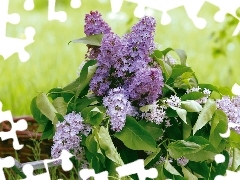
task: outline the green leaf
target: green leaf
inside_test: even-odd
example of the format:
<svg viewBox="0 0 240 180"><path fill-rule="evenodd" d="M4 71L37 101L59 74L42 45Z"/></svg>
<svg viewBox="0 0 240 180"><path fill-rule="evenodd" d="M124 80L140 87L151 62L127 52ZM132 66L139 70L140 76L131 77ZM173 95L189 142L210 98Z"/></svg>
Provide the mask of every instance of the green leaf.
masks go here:
<svg viewBox="0 0 240 180"><path fill-rule="evenodd" d="M216 108L216 104L214 100L208 99L201 112L198 117L197 121L194 126L193 129L193 134L197 133L195 132L197 131L207 124L211 119L217 107Z"/></svg>
<svg viewBox="0 0 240 180"><path fill-rule="evenodd" d="M98 126L102 121L104 117L104 114L97 108L99 107L96 107L92 109L89 114L89 119L87 119L87 122L94 126Z"/></svg>
<svg viewBox="0 0 240 180"><path fill-rule="evenodd" d="M206 180L209 179L209 173L210 169L208 167L206 161L201 162L197 162L189 161L187 165L188 165L189 168L194 172L200 175L206 179Z"/></svg>
<svg viewBox="0 0 240 180"><path fill-rule="evenodd" d="M230 135L228 139L229 143L231 146L231 147L238 148L240 149L240 134L239 134L234 130L230 130Z"/></svg>
<svg viewBox="0 0 240 180"><path fill-rule="evenodd" d="M80 83L78 87L77 88L75 96L75 102L79 95L85 88L89 83L91 80L96 70L97 66L97 61L95 60L90 60L86 62L83 66L80 73L80 77L79 79Z"/></svg>
<svg viewBox="0 0 240 180"><path fill-rule="evenodd" d="M171 76L171 78L175 79L180 76L184 73L188 72L192 72L193 73L192 69L189 67L182 65L176 64L178 65L174 65L173 70Z"/></svg>
<svg viewBox="0 0 240 180"><path fill-rule="evenodd" d="M186 65L186 62L187 56L185 51L180 49L175 49L174 51L177 53L180 59L181 65Z"/></svg>
<svg viewBox="0 0 240 180"><path fill-rule="evenodd" d="M193 154L199 151L205 147L205 145L200 145L194 142L190 142L183 140L180 140L173 142L168 145L168 151L171 157L175 158L175 159L188 154Z"/></svg>
<svg viewBox="0 0 240 180"><path fill-rule="evenodd" d="M193 154L186 154L185 157L190 160L193 161L202 161L210 159L213 160L215 155L218 153L218 152L210 142L206 139L200 136L192 136L188 138L187 137L186 141L193 142L197 144L198 144L203 147L201 150Z"/></svg>
<svg viewBox="0 0 240 180"><path fill-rule="evenodd" d="M234 171L240 166L240 160L239 162L240 156L240 150L237 148L233 148L233 160L231 169Z"/></svg>
<svg viewBox="0 0 240 180"><path fill-rule="evenodd" d="M87 44L95 46L101 46L101 42L103 37L103 34L95 34L97 35L92 35L78 39L70 41L68 44L72 42L75 43L80 43Z"/></svg>
<svg viewBox="0 0 240 180"><path fill-rule="evenodd" d="M163 135L163 131L160 125L158 125L154 123L145 121L146 120L142 120L138 122L139 124L140 125L151 134L154 139L157 139Z"/></svg>
<svg viewBox="0 0 240 180"><path fill-rule="evenodd" d="M98 101L99 98L95 97L96 96L90 97L85 96L83 97L78 99L77 102L76 106L76 110L80 112L85 108L93 103Z"/></svg>
<svg viewBox="0 0 240 180"><path fill-rule="evenodd" d="M197 82L194 76L194 73L192 72L184 72L183 74L177 77L174 81L174 86L178 88L188 89L189 88L195 87L197 86Z"/></svg>
<svg viewBox="0 0 240 180"><path fill-rule="evenodd" d="M220 87L219 89L219 93L223 96L234 96L234 95L229 87Z"/></svg>
<svg viewBox="0 0 240 180"><path fill-rule="evenodd" d="M123 165L124 164L114 145L108 131L105 127L101 126L98 132L96 133L98 137L98 141L101 148L102 149L104 150L106 156L111 160L119 165Z"/></svg>
<svg viewBox="0 0 240 180"><path fill-rule="evenodd" d="M167 159L164 164L164 168L169 172L174 175L177 175L182 176L169 162Z"/></svg>
<svg viewBox="0 0 240 180"><path fill-rule="evenodd" d="M185 123L187 123L186 119L187 111L185 109L177 108L179 107L169 106L176 111L178 115L184 122Z"/></svg>
<svg viewBox="0 0 240 180"><path fill-rule="evenodd" d="M192 127L190 119L187 117L186 121L188 122L186 123L182 123L183 135L183 139L185 139L189 137L191 135Z"/></svg>
<svg viewBox="0 0 240 180"><path fill-rule="evenodd" d="M45 127L41 137L41 139L52 139L55 133L55 129L53 123L52 125L51 121L48 121L48 122Z"/></svg>
<svg viewBox="0 0 240 180"><path fill-rule="evenodd" d="M160 153L161 149L159 148L157 148L156 152L151 153L144 161L144 166L148 165L155 157L156 159L156 156Z"/></svg>
<svg viewBox="0 0 240 180"><path fill-rule="evenodd" d="M202 98L206 96L202 93L200 92L191 92L187 94L184 94L181 98L182 101L189 100L197 100Z"/></svg>
<svg viewBox="0 0 240 180"><path fill-rule="evenodd" d="M96 63L98 62L95 60L90 60L86 62L83 62L86 64L84 64L80 73L80 76L74 81L62 89L65 91L67 91L75 94L75 102L81 92L85 88L86 88L89 82L92 78L94 74L97 67Z"/></svg>
<svg viewBox="0 0 240 180"><path fill-rule="evenodd" d="M188 100L184 101L181 101L181 107L187 111L188 112L200 112L202 110L202 106L197 102L193 100Z"/></svg>
<svg viewBox="0 0 240 180"><path fill-rule="evenodd" d="M214 114L213 118L211 122L211 129L210 133L209 140L216 149L220 143L221 142L222 138L219 133L225 133L227 131L228 125L228 120L226 114L222 111L220 110L216 110Z"/></svg>
<svg viewBox="0 0 240 180"><path fill-rule="evenodd" d="M164 164L159 164L156 168L158 172L158 176L157 176L156 180L162 180L166 179L166 178L163 171L164 167Z"/></svg>
<svg viewBox="0 0 240 180"><path fill-rule="evenodd" d="M126 147L127 147L134 150L142 150L155 152L156 150L156 143L154 139L151 134L140 125L138 123L133 117L127 116L125 125L121 132L119 132L115 133L115 137L116 137L124 143Z"/></svg>
<svg viewBox="0 0 240 180"><path fill-rule="evenodd" d="M65 116L67 111L67 103L65 102L63 97L58 97L54 99L52 103L55 108L59 114L62 114L60 115Z"/></svg>
<svg viewBox="0 0 240 180"><path fill-rule="evenodd" d="M81 111L81 115L86 122L94 126L98 126L102 121L104 117L105 108L102 106L90 106L85 108Z"/></svg>
<svg viewBox="0 0 240 180"><path fill-rule="evenodd" d="M164 84L164 88L165 87L170 90L174 92L176 94L177 94L175 90L170 86L166 84Z"/></svg>
<svg viewBox="0 0 240 180"><path fill-rule="evenodd" d="M36 101L36 103L38 108L41 112L43 114L50 120L51 120L54 125L57 123L57 119L56 115L57 111L53 105L52 105L47 96L45 93L41 93L37 96Z"/></svg>
<svg viewBox="0 0 240 180"><path fill-rule="evenodd" d="M201 89L204 89L205 88L210 90L211 91L219 92L218 87L214 86L210 84L198 84Z"/></svg>
<svg viewBox="0 0 240 180"><path fill-rule="evenodd" d="M86 139L86 142L85 143L87 148L91 153L99 158L104 165L105 161L105 156L103 155L98 143L96 138L95 136L95 132L93 132L93 133L89 135Z"/></svg>
<svg viewBox="0 0 240 180"><path fill-rule="evenodd" d="M40 124L38 125L45 124L50 120L46 118L41 112L37 106L36 99L37 101L37 97L36 97L32 99L30 107L31 111L31 115L32 114L34 119Z"/></svg>
<svg viewBox="0 0 240 180"><path fill-rule="evenodd" d="M186 168L183 166L181 166L183 174L184 174L184 177L190 180L198 180L198 178L194 175Z"/></svg>

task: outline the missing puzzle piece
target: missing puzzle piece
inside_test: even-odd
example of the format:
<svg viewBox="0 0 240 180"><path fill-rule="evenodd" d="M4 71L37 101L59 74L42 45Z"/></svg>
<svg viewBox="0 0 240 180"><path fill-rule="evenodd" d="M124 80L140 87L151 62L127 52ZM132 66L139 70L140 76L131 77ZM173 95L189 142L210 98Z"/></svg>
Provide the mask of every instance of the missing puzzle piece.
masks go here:
<svg viewBox="0 0 240 180"><path fill-rule="evenodd" d="M0 131L0 137L2 140L3 141L7 139L13 139L13 147L15 150L19 150L24 147L22 146L24 145L20 145L17 136L16 131L22 131L27 129L28 125L26 121L26 120L23 119L16 122L13 121L12 115L10 110L2 112L2 104L0 100L0 123L4 122L5 121L9 121L9 122L11 125L11 130L7 132Z"/></svg>
<svg viewBox="0 0 240 180"><path fill-rule="evenodd" d="M61 164L63 170L66 171L70 171L73 167L73 165L70 159L73 155L67 151L65 150L64 149L61 153L60 157L56 159L47 159L43 160L43 163L45 170L46 168L46 172L41 174L35 175L34 175L33 171L36 169L40 169L33 164L37 164L34 162L24 164L22 168L22 172L26 175L26 178L22 180L51 180L49 170L48 168L52 166L56 166L60 164ZM39 163L36 165L39 166Z"/></svg>
<svg viewBox="0 0 240 180"><path fill-rule="evenodd" d="M25 35L26 39L20 39L6 36L6 27L7 23L16 24L18 24L20 20L20 16L16 13L12 14L8 14L8 12L9 0L3 0L5 1L0 1L0 18L1 16L0 23L0 55L2 55L5 60L15 53L18 53L19 59L23 62L27 61L30 57L30 55L25 51L25 47L34 42L33 38L35 34L35 29L32 27L27 27L25 30Z"/></svg>

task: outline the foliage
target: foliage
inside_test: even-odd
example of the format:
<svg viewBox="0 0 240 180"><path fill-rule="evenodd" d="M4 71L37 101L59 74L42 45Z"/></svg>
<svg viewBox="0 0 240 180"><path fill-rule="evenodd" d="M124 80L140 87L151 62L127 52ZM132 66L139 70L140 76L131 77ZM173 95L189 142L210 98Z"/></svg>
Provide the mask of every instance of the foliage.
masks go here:
<svg viewBox="0 0 240 180"><path fill-rule="evenodd" d="M225 133L231 120L225 110L220 103L223 97L228 96L232 97L231 91L227 88L219 88L210 84L199 84L197 77L191 67L186 65L187 54L181 50L170 48L163 50L157 50L152 42L154 27L154 20L149 17L144 17L132 29L130 33L125 35L122 39L113 33L107 33L99 32L99 28L91 24L93 22L97 24L101 19L96 12L91 12L92 19L97 18L86 22L85 30L97 31L85 37L74 41L88 44L88 53L86 57L96 57L84 61L78 78L68 85L62 88L53 88L47 93L41 93L31 101L31 111L33 116L39 123L39 131L43 132L42 138L54 139L52 154L54 158L58 152L53 149L65 148L75 155L73 162L80 168L86 167L93 168L97 172L107 170L110 176L118 177L113 168L140 159L144 159L146 168L156 167L158 171L158 179L195 179L199 178L212 179L217 175L224 175L227 169L237 170L238 165L236 157L231 155L238 152L239 143L237 129L231 129L232 133L229 138L222 138L221 133ZM226 158L224 163L216 163L213 158L218 154L223 154ZM173 50L179 57L180 64L168 54ZM95 42L99 42L99 36L95 34L103 34L99 47ZM233 156L233 162L229 163L229 158ZM104 24L105 30L109 28ZM135 175L130 177L135 180ZM140 64L136 67L136 61Z"/></svg>

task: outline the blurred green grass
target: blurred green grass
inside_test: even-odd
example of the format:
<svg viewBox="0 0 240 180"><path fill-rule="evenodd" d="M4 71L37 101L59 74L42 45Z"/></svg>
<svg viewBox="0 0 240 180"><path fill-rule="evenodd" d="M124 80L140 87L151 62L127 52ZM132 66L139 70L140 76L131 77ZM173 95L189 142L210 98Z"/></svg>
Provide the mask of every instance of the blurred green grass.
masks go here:
<svg viewBox="0 0 240 180"><path fill-rule="evenodd" d="M65 11L68 16L67 22L52 21L48 21L47 16L47 0L35 0L35 9L32 11L25 11L23 7L24 0L20 0L16 1L10 0L9 13L19 13L21 17L21 22L17 25L7 24L7 36L11 37L24 38L24 29L28 26L34 27L36 31L34 42L25 48L30 54L30 59L24 63L20 62L16 53L5 61L0 55L0 100L3 104L3 110L11 110L13 115L19 115L30 114L30 103L32 98L36 96L39 92L46 92L51 88L59 86L65 86L76 78L78 67L84 59L84 55L87 49L83 44L72 44L68 45L68 41L78 38L83 37L84 15L92 10L97 10L103 14L103 18L108 22L114 31L120 35L126 33L129 29L138 19L133 16L133 12L136 5L128 2L124 2L120 13L116 15L117 19L111 19L109 15L111 9L109 1L105 0L97 1L82 0L82 4L80 8L74 9L70 7L70 0L57 0L56 11ZM181 49L185 50L188 56L187 63L192 67L196 74L200 83L212 83L218 86L231 86L236 82L240 84L239 73L238 68L240 64L238 59L239 55L239 44L235 43L235 49L229 50L226 57L213 58L212 54L213 42L210 38L211 33L220 29L224 23L218 23L213 19L214 15L218 10L218 8L210 4L205 3L198 16L207 19L207 25L205 29L201 30L197 29L187 15L183 7L180 7L169 12L172 19L171 24L164 26L160 24L160 21L162 13L157 11L153 11L157 22L156 36L155 41L162 45L162 49L169 47ZM232 36L230 32L228 36ZM125 19L120 17L126 17Z"/></svg>

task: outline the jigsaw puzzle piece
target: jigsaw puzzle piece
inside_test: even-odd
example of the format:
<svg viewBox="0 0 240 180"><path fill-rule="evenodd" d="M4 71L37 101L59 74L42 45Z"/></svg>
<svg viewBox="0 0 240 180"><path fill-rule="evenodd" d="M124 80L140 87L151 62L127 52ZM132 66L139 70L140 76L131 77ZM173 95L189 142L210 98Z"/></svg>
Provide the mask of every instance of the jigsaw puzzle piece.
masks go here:
<svg viewBox="0 0 240 180"><path fill-rule="evenodd" d="M34 176L33 170L34 172L34 168L32 164L27 164L29 163L24 164L22 170L23 172L26 176L26 178L22 180L42 180L42 179L46 180L50 180L50 175L49 170L48 168L49 164L54 164L58 165L59 162L61 162L62 169L65 171L70 171L73 167L73 165L70 159L73 155L67 151L66 150L62 150L60 157L55 159L47 159L43 160L44 166L46 170L46 172L41 174L35 175Z"/></svg>
<svg viewBox="0 0 240 180"><path fill-rule="evenodd" d="M23 145L20 145L17 136L16 131L22 131L27 129L28 125L26 121L26 120L23 119L18 121L15 123L13 120L12 115L10 110L2 112L2 104L0 101L0 123L4 121L9 121L10 124L11 122L11 127L12 127L10 131L6 132L0 131L0 137L2 140L3 141L7 139L13 139L13 148L16 150L22 149Z"/></svg>
<svg viewBox="0 0 240 180"><path fill-rule="evenodd" d="M133 174L137 174L139 180L145 180L146 178L150 178L152 179L157 178L158 174L158 170L157 172L156 168L151 168L147 170L144 167L144 161L142 158L131 163L123 165L123 166L115 168L118 173L120 178L126 176L132 175Z"/></svg>
<svg viewBox="0 0 240 180"><path fill-rule="evenodd" d="M61 11L57 12L55 10L56 0L48 0L48 20L50 21L55 20L59 20L61 22L65 22L67 18L67 15L65 11Z"/></svg>
<svg viewBox="0 0 240 180"><path fill-rule="evenodd" d="M0 158L0 179L2 180L6 180L4 173L3 168L10 168L14 166L15 162L13 157L7 156L9 157L4 158Z"/></svg>
<svg viewBox="0 0 240 180"><path fill-rule="evenodd" d="M196 1L189 0L185 0L184 3L184 7L188 16L193 22L196 27L200 29L201 29L205 28L207 23L205 19L203 18L201 18L197 16L200 10L205 2L205 0L194 0Z"/></svg>
<svg viewBox="0 0 240 180"><path fill-rule="evenodd" d="M27 27L25 30L25 35L26 39L21 39L9 37L6 36L6 26L8 22L12 24L18 24L20 20L20 16L16 13L12 14L8 14L8 12L9 0L3 0L5 1L0 1L0 18L1 16L0 23L0 55L2 55L5 60L12 55L17 52L20 60L23 62L27 61L30 57L30 55L26 52L24 48L28 45L34 42L33 37L35 34L35 29L31 27Z"/></svg>
<svg viewBox="0 0 240 180"><path fill-rule="evenodd" d="M30 11L34 9L34 0L25 0L24 4L24 8L26 11Z"/></svg>
<svg viewBox="0 0 240 180"><path fill-rule="evenodd" d="M232 0L227 0L229 1L223 0L205 0L208 2L218 7L219 7L219 11L215 14L214 19L219 22L223 22L225 18L226 14L231 14L235 17L238 18L236 14L236 10L240 7L240 1Z"/></svg>
<svg viewBox="0 0 240 180"><path fill-rule="evenodd" d="M17 52L20 60L23 62L26 62L30 57L29 53L28 53L25 51L25 47L34 42L33 38L35 34L35 29L32 27L27 27L24 32L26 37L26 39L20 39L9 37L0 37L0 53L4 58L5 59L9 58L12 55Z"/></svg>

